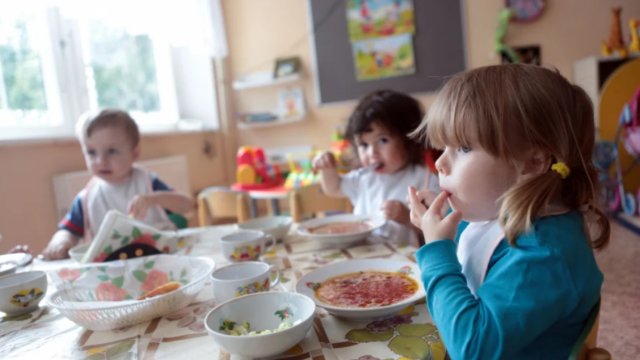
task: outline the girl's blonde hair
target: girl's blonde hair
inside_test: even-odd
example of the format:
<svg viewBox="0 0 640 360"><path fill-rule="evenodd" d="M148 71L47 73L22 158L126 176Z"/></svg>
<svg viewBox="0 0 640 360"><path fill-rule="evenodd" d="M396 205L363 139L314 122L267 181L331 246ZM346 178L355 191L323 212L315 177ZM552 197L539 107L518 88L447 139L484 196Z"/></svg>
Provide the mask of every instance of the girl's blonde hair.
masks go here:
<svg viewBox="0 0 640 360"><path fill-rule="evenodd" d="M414 135L426 136L431 145L440 148L446 146L468 146L471 139L476 139L485 151L495 157L511 162L522 157L525 151L538 149L551 155L551 163L564 162L570 170L570 175L565 179L556 171L549 170L525 181L517 183L504 194L499 216L500 222L511 245L515 245L515 239L530 229L533 218L544 214L550 205L559 205L574 211L587 206L598 215L599 234L592 241L593 249L602 249L609 243L610 227L607 217L597 208L598 174L592 160L595 141L595 129L593 107L589 98L581 88L571 84L557 72L537 66L511 64L485 67L462 73L451 78L440 92Z"/></svg>

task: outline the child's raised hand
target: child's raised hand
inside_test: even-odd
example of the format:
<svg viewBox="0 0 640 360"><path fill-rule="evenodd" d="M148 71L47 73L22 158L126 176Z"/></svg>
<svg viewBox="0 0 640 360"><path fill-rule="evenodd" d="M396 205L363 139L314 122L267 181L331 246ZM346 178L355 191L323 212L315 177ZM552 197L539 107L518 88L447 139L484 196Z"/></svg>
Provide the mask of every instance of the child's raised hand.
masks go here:
<svg viewBox="0 0 640 360"><path fill-rule="evenodd" d="M454 209L450 214L446 216L442 215L442 211L447 199L451 195L445 192L440 193L435 199L429 208L426 207L422 199L418 195L414 187L409 187L409 205L411 213L410 217L413 224L422 229L425 239L425 243L429 243L438 240L444 239L453 240L456 235L458 225L462 219L462 214L458 211Z"/></svg>
<svg viewBox="0 0 640 360"><path fill-rule="evenodd" d="M382 205L380 209L384 214L387 220L392 220L400 224L406 225L410 223L410 214L409 210L402 202L395 200L390 200L392 201L387 201Z"/></svg>
<svg viewBox="0 0 640 360"><path fill-rule="evenodd" d="M313 168L317 170L329 169L333 169L337 168L337 163L335 158L333 154L329 151L325 151L315 156L313 160Z"/></svg>
<svg viewBox="0 0 640 360"><path fill-rule="evenodd" d="M145 195L138 195L133 198L129 204L128 209L128 214L136 219L142 219L146 218L147 212L149 208L156 205L151 196Z"/></svg>
<svg viewBox="0 0 640 360"><path fill-rule="evenodd" d="M53 260L58 260L63 259L68 257L68 251L76 244L70 239L65 239L59 238L57 239L53 239L42 252L44 259L48 261Z"/></svg>

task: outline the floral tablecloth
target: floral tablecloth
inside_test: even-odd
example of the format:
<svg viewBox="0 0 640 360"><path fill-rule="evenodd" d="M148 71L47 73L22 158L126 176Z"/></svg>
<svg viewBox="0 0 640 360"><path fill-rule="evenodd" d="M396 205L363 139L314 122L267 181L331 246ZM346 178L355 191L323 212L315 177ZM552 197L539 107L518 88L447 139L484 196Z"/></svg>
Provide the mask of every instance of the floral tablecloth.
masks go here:
<svg viewBox="0 0 640 360"><path fill-rule="evenodd" d="M47 307L43 300L40 309L30 314L9 318L0 311L0 358L5 359L180 359L241 359L222 351L206 332L203 321L206 315L216 304L209 282L190 306L178 312L124 329L97 332L86 330L60 315L57 310ZM327 360L426 359L441 360L446 358L444 347L425 304L421 301L403 311L395 317L387 320L361 323L346 321L333 317L318 307L313 327L304 341L281 356L273 358ZM296 235L290 235L285 242L274 247L265 257L265 261L277 265L282 273L281 284L273 290L293 291L297 279L320 266L349 259L382 258L414 261L415 247L379 238L371 239L366 243L344 249L328 248ZM233 231L233 226L219 226L209 230L205 239L185 246L178 254L209 257L215 260L218 268L228 263L219 251L219 237ZM70 260L52 262L35 262L28 270L59 271L74 262ZM54 293L51 287L47 295Z"/></svg>

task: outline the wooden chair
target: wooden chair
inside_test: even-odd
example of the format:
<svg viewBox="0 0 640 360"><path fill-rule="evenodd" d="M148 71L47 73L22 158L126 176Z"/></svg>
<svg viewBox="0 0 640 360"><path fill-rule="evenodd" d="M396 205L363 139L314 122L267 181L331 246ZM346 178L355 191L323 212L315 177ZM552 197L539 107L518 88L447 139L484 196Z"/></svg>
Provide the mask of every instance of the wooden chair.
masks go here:
<svg viewBox="0 0 640 360"><path fill-rule="evenodd" d="M596 344L599 320L600 300L598 301L591 311L588 321L580 335L578 340L574 346L568 360L611 360L612 358L609 352L600 348L596 348Z"/></svg>
<svg viewBox="0 0 640 360"><path fill-rule="evenodd" d="M211 187L203 190L198 194L197 203L200 226L206 226L212 223L214 219L227 218L236 218L238 222L243 222L250 219L250 197L246 193L232 190L224 187Z"/></svg>
<svg viewBox="0 0 640 360"><path fill-rule="evenodd" d="M293 218L294 222L301 222L304 216L322 214L326 212L340 211L350 213L354 210L348 198L334 198L324 194L319 184L299 188L292 191L289 198L291 215Z"/></svg>

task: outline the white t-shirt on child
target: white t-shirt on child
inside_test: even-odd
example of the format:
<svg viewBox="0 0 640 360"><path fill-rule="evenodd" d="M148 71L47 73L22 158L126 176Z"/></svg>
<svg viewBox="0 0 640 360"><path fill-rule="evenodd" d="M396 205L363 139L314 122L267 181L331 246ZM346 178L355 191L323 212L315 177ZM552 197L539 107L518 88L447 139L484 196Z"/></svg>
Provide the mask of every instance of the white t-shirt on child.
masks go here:
<svg viewBox="0 0 640 360"><path fill-rule="evenodd" d="M406 168L393 174L380 174L362 169L354 170L343 176L340 184L342 192L350 199L354 207L354 214L363 215L368 215L372 217L384 217L384 213L380 209L385 202L391 200L397 200L406 205L406 201L409 186L413 186L417 189L428 189L437 193L441 191L439 185L438 177L423 166L407 166ZM410 227L401 225L393 221L388 221L386 226L375 234L404 242L413 242L414 236Z"/></svg>
<svg viewBox="0 0 640 360"><path fill-rule="evenodd" d="M85 230L85 234L89 241L92 237L97 234L105 218L110 210L117 210L124 214L127 214L129 203L138 195L143 195L153 193L152 181L149 173L145 170L134 166L131 178L121 184L113 185L97 177L92 178L85 189L83 199L85 203L83 209L85 217L85 225L90 228ZM164 209L159 206L153 206L148 208L146 216L142 221L160 230L173 229L173 224L168 218Z"/></svg>

